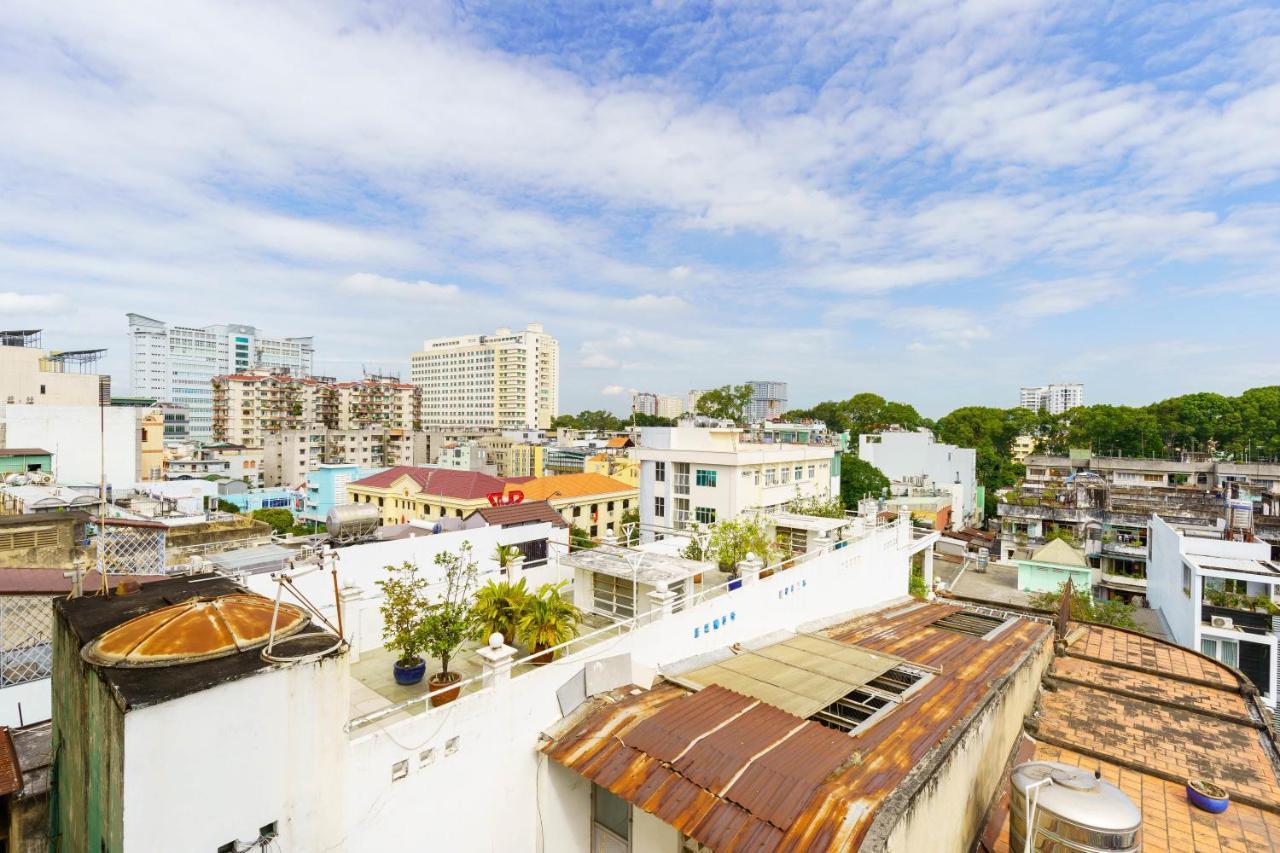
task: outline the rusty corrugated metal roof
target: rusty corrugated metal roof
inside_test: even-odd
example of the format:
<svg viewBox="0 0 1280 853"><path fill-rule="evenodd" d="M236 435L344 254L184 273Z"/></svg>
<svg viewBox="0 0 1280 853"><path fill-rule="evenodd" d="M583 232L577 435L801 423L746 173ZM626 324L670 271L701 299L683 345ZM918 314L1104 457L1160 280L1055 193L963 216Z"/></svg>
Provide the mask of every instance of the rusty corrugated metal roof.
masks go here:
<svg viewBox="0 0 1280 853"><path fill-rule="evenodd" d="M11 735L10 730L7 726L0 726L0 797L5 797L21 791L23 782L22 771Z"/></svg>
<svg viewBox="0 0 1280 853"><path fill-rule="evenodd" d="M833 638L939 671L871 726L851 736L805 720L714 684L693 694L671 683L597 707L543 749L548 756L718 852L747 850L845 850L858 848L885 801L924 759L985 699L996 683L1023 665L1032 651L1051 638L1049 626L1021 619L989 641L935 627L931 623L960 607L921 605L872 615L828 632Z"/></svg>

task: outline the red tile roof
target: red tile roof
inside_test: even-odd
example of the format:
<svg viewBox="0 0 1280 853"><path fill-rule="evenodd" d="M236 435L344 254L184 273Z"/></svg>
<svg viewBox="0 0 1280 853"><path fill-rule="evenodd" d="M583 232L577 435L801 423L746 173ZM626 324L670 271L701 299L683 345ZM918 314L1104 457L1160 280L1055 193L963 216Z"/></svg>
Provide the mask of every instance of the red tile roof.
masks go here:
<svg viewBox="0 0 1280 853"><path fill-rule="evenodd" d="M348 485L387 489L398 480L407 476L419 486L419 493L465 500L481 499L492 493L502 493L506 485L504 480L478 472L408 466L397 466Z"/></svg>
<svg viewBox="0 0 1280 853"><path fill-rule="evenodd" d="M9 728L5 726L0 728L0 797L8 796L22 790L22 772Z"/></svg>
<svg viewBox="0 0 1280 853"><path fill-rule="evenodd" d="M478 514L490 525L507 527L540 522L549 522L554 526L562 528L569 527L563 517L547 501L527 501L519 504L495 507L483 507L474 511L468 518Z"/></svg>

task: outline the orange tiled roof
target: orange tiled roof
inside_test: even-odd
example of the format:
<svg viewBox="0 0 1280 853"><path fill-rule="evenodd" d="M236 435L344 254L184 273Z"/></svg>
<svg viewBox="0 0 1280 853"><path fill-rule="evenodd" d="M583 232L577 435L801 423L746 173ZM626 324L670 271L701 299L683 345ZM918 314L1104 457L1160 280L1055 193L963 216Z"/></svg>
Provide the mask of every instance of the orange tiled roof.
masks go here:
<svg viewBox="0 0 1280 853"><path fill-rule="evenodd" d="M523 492L526 500L550 500L560 498L569 499L628 491L637 491L635 487L599 473L590 472L547 476L534 479L524 483L508 485L504 491L518 490Z"/></svg>
<svg viewBox="0 0 1280 853"><path fill-rule="evenodd" d="M634 444L628 436L613 436L607 442L606 447L611 448L624 448L634 446Z"/></svg>

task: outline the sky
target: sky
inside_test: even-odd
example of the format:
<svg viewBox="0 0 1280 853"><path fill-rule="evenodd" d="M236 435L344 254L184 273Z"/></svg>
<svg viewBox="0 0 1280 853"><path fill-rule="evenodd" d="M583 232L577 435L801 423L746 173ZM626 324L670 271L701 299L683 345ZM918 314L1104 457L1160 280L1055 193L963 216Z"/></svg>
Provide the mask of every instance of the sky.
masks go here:
<svg viewBox="0 0 1280 853"><path fill-rule="evenodd" d="M366 367L408 373L409 356L427 338L543 323L561 342L561 410L629 410L631 388L667 394L756 378L787 381L795 407L872 390L937 417L962 404L1015 406L1019 385L1084 381L1087 402L1142 403L1203 389L1228 393L1280 382L1280 8L1274 3L991 0L838 0L832 3L694 2L237 3L135 2L116 4L8 0L0 13L0 327L42 327L51 348L108 347L106 369L127 389L127 311L181 324L247 323L279 336L315 335L318 372L350 379Z"/></svg>

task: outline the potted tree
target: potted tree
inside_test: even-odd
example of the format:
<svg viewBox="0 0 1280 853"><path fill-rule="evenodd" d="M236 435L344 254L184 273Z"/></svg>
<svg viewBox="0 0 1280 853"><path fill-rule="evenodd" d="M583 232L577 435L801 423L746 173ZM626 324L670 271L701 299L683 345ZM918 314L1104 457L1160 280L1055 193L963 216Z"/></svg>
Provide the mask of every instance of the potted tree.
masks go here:
<svg viewBox="0 0 1280 853"><path fill-rule="evenodd" d="M376 582L383 592L383 599L380 609L383 620L383 646L389 651L399 651L399 656L393 666L395 681L403 686L419 683L425 674L426 661L420 656L424 648L423 619L428 605L426 595L427 581L421 575L416 564L407 561L397 566L391 565L386 567L391 577Z"/></svg>
<svg viewBox="0 0 1280 853"><path fill-rule="evenodd" d="M556 584L543 584L535 595L528 599L518 625L519 637L534 651L530 662L537 665L549 663L554 657L554 652L547 650L569 641L577 635L582 612L570 601L559 594L568 581L562 581Z"/></svg>
<svg viewBox="0 0 1280 853"><path fill-rule="evenodd" d="M458 684L462 676L449 670L450 660L469 634L472 625L471 612L468 601L476 582L477 568L469 542L464 541L458 553L444 552L437 554L434 563L444 571L444 589L439 600L429 605L423 618L422 629L425 650L431 657L440 661L440 670L427 680L432 692ZM462 689L459 685L430 697L432 706L439 706L455 700Z"/></svg>
<svg viewBox="0 0 1280 853"><path fill-rule="evenodd" d="M531 595L526 584L526 579L522 577L516 582L492 580L478 590L471 609L472 621L471 639L484 643L494 633L500 633L507 644L515 645L517 641L517 627Z"/></svg>
<svg viewBox="0 0 1280 853"><path fill-rule="evenodd" d="M503 573L509 577L518 569L523 557L521 550L516 545L506 545L498 544L495 549L494 557Z"/></svg>

